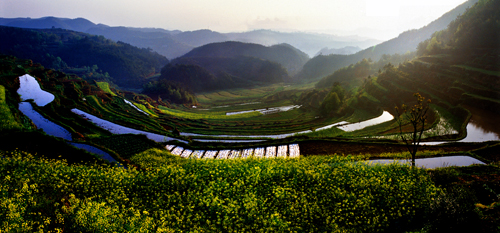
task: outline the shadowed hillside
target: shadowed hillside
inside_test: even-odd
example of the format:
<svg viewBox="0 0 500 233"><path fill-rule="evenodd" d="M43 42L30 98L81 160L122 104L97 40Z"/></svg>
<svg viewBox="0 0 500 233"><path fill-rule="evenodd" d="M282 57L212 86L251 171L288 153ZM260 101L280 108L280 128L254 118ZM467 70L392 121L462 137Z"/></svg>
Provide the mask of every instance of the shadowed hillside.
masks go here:
<svg viewBox="0 0 500 233"><path fill-rule="evenodd" d="M140 87L148 76L159 72L162 66L168 63L168 59L158 54L147 49L141 49L122 42L114 42L101 36L94 36L87 34L61 29L24 29L0 26L0 53L17 56L18 58L30 59L40 63L46 67L56 69L65 69L69 67L90 67L96 65L101 71L101 73L109 73L111 81L121 86L134 87Z"/></svg>
<svg viewBox="0 0 500 233"><path fill-rule="evenodd" d="M196 92L225 89L230 88L241 87L284 82L290 80L286 70L280 64L273 62L256 58L239 56L234 58L214 57L179 58L163 68L161 78L184 83Z"/></svg>
<svg viewBox="0 0 500 233"><path fill-rule="evenodd" d="M281 44L268 47L257 44L234 42L224 42L220 43L213 43L196 48L180 58L191 58L196 59L200 57L227 58L233 58L243 56L258 58L265 60L267 60L281 64L287 71L290 75L294 75L299 71L309 58L306 54L295 48L287 44Z"/></svg>

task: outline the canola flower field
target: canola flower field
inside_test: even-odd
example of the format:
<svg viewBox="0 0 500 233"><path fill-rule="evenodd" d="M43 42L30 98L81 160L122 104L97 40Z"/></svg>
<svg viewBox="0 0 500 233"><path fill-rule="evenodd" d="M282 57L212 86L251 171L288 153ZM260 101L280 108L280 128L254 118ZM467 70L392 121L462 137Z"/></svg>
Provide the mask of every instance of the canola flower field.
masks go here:
<svg viewBox="0 0 500 233"><path fill-rule="evenodd" d="M0 152L0 192L0 232L156 232L192 231L205 232L256 232L283 231L306 232L357 232L400 231L419 225L428 210L430 202L442 191L433 184L426 171L403 165L371 165L364 162L353 163L355 158L336 156L264 159L255 158L245 159L184 159L158 149L152 149L130 159L142 166L141 170L95 165L69 165L63 161L51 161L33 157L23 152Z"/></svg>

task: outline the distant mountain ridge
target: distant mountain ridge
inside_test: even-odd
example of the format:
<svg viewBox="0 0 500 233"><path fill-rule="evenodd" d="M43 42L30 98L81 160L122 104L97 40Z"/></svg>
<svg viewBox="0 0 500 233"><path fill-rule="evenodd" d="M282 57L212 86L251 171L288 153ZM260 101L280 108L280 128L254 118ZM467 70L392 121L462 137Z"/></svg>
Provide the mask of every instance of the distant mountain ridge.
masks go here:
<svg viewBox="0 0 500 233"><path fill-rule="evenodd" d="M333 54L346 55L354 54L362 50L360 47L351 46L347 46L342 48L337 49L333 48L328 48L326 47L320 50L314 57L321 55L325 56Z"/></svg>
<svg viewBox="0 0 500 233"><path fill-rule="evenodd" d="M125 27L114 27L102 26L91 28L86 31L88 34L101 35L109 39L116 41L122 41L138 47L146 48L150 48L162 55L163 55L170 59L178 57L183 55L195 47L177 40L172 36L180 32L161 30L148 30Z"/></svg>
<svg viewBox="0 0 500 233"><path fill-rule="evenodd" d="M368 38L363 38L356 36L338 36L327 34L292 32L287 33L261 29L263 30L257 30L239 33L228 33L226 34L231 40L244 42L261 44L267 46L284 43L289 44L297 48L306 53L311 57L318 53L323 47L336 48L342 48L348 46L357 46L363 48L369 47L381 42L382 41Z"/></svg>
<svg viewBox="0 0 500 233"><path fill-rule="evenodd" d="M341 48L347 46L356 46L364 48L374 45L381 41L367 38L346 37L323 34L306 33L302 32L287 33L268 30L259 30L237 33L221 33L205 29L192 31L167 30L163 29L155 28L112 27L102 24L96 24L86 19L80 18L73 19L50 17L37 18L39 19L23 18L0 18L0 25L15 27L40 29L55 28L65 29L97 35L101 35L109 39L117 41L122 41L141 48L150 48L170 59L182 56L194 48L211 43L230 41L235 41L260 44L266 46L285 43L290 45L306 53L311 57L324 47L335 48Z"/></svg>
<svg viewBox="0 0 500 233"><path fill-rule="evenodd" d="M91 28L96 27L97 25L88 20L83 18L79 18L71 19L67 18L47 17L35 19L27 18L14 18L10 19L6 18L0 18L0 25L13 27L28 28L37 29L58 28L71 30L75 31L84 32Z"/></svg>

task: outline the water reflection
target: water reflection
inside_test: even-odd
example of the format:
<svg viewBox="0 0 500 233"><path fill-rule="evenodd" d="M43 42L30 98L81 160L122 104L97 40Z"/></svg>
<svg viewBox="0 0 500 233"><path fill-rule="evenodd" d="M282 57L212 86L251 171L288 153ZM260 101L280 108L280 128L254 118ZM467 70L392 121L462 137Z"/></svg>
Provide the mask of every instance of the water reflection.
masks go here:
<svg viewBox="0 0 500 233"><path fill-rule="evenodd" d="M187 144L188 142L158 134L148 132L134 129L119 125L106 120L102 119L90 114L75 108L75 109L70 110L74 113L81 116L85 119L92 122L98 126L114 134L143 134L147 136L151 140L158 142L162 142L175 140L180 141Z"/></svg>
<svg viewBox="0 0 500 233"><path fill-rule="evenodd" d="M33 99L35 103L39 106L44 106L48 104L54 100L55 96L52 94L41 89L41 88L37 80L33 77L27 74L19 77L20 85L19 90L18 88L17 92L20 96L21 100L26 101L24 100Z"/></svg>
<svg viewBox="0 0 500 233"><path fill-rule="evenodd" d="M116 160L110 155L108 153L97 148L96 147L85 144L79 143L68 143L75 147L80 148L78 149L83 149L87 151L101 156L101 159L108 160L106 161L118 163L118 161Z"/></svg>
<svg viewBox="0 0 500 233"><path fill-rule="evenodd" d="M283 112L291 110L295 108L300 108L300 105L289 105L291 106L287 106L268 108L252 110L249 110L233 112L227 112L226 114L227 116L241 114L248 113L252 112L257 111L265 115L266 114L276 113L279 112Z"/></svg>
<svg viewBox="0 0 500 233"><path fill-rule="evenodd" d="M32 121L38 128L43 130L47 134L52 136L57 137L70 141L72 140L72 136L70 132L57 124L47 119L39 113L33 109L31 103L27 102L20 102L18 109Z"/></svg>
<svg viewBox="0 0 500 233"><path fill-rule="evenodd" d="M424 158L415 160L415 166L430 169L446 167L455 166L469 166L475 164L486 164L479 160L468 156L444 156L446 157ZM397 162L403 164L403 163L407 164L411 164L411 160L397 160L377 159L368 161L373 164L388 164Z"/></svg>
<svg viewBox="0 0 500 233"><path fill-rule="evenodd" d="M499 115L475 107L467 106L466 108L471 111L472 117L467 127L467 136L460 142L478 142L496 140L500 140L500 124L498 123Z"/></svg>
<svg viewBox="0 0 500 233"><path fill-rule="evenodd" d="M484 130L483 128L471 121L467 126L467 135L464 139L459 141L460 142L482 142L487 141L500 140L500 138L498 134L490 131Z"/></svg>
<svg viewBox="0 0 500 233"><path fill-rule="evenodd" d="M492 113L488 111L470 106L465 107L472 112L472 116L469 122L466 127L467 133L466 137L458 142L478 142L493 141L500 140L500 125L497 120L500 119L500 115ZM421 145L435 145L442 144L448 142L425 142Z"/></svg>
<svg viewBox="0 0 500 233"><path fill-rule="evenodd" d="M339 126L338 128L345 131L349 132L362 129L369 126L375 125L395 119L393 118L395 117L388 112L383 110L383 114L379 117L364 121L358 123L348 124L343 126Z"/></svg>

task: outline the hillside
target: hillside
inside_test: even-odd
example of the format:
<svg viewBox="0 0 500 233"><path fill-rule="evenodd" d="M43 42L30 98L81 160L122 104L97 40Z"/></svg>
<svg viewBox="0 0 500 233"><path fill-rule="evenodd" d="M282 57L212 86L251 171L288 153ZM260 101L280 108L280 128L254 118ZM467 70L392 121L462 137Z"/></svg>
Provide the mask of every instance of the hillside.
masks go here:
<svg viewBox="0 0 500 233"><path fill-rule="evenodd" d="M256 58L239 56L231 58L223 57L207 57L179 58L174 60L162 69L162 73L160 78L180 82L190 87L193 91L198 92L226 89L232 88L284 82L290 80L286 70L280 64Z"/></svg>
<svg viewBox="0 0 500 233"><path fill-rule="evenodd" d="M471 113L465 109L478 108L490 115L495 120L500 112L500 59L498 55L500 51L500 46L498 42L500 37L500 27L495 22L500 21L500 2L496 0L481 0L461 16L449 24L447 29L434 33L433 37L419 44L419 53L423 55L411 61L402 63L399 67L386 66L383 72L375 79L367 80L362 89L375 98L386 108L392 108L405 102L411 101L413 93L418 92L427 98L431 98L433 103L454 115L457 119L468 120L467 116Z"/></svg>
<svg viewBox="0 0 500 233"><path fill-rule="evenodd" d="M134 87L141 87L147 77L158 72L164 65L168 63L168 59L158 54L147 49L141 49L122 42L114 42L101 36L94 36L83 33L61 29L24 29L0 26L0 53L11 55L26 59L31 59L42 64L45 67L57 69L77 68L97 66L101 73L109 73L108 79L113 82L121 86ZM87 73L91 78L93 73Z"/></svg>
<svg viewBox="0 0 500 233"><path fill-rule="evenodd" d="M373 65L365 59L363 60L355 64L350 66L344 67L325 77L318 81L315 86L317 88L327 88L331 87L335 82L344 83L345 85L352 84L358 84L360 79L361 81L371 74Z"/></svg>
<svg viewBox="0 0 500 233"><path fill-rule="evenodd" d="M390 55L398 53L402 55L416 50L419 43L429 38L434 32L442 30L459 15L464 13L466 9L475 4L479 0L469 0L440 17L426 26L421 28L408 31L401 33L398 37L371 47L349 56L333 55L324 56L320 55L313 58L305 65L303 71L297 75L297 79L315 79L323 77L341 68L365 59L370 59L376 61L380 59L385 53Z"/></svg>
<svg viewBox="0 0 500 233"><path fill-rule="evenodd" d="M309 58L306 54L291 46L286 44L280 44L267 47L257 44L237 42L223 42L219 43L215 43L209 44L196 48L182 56L180 60L187 58L195 59L204 57L207 58L234 58L242 56L252 57L267 60L281 64L287 71L289 75L293 75L297 73L307 61Z"/></svg>

